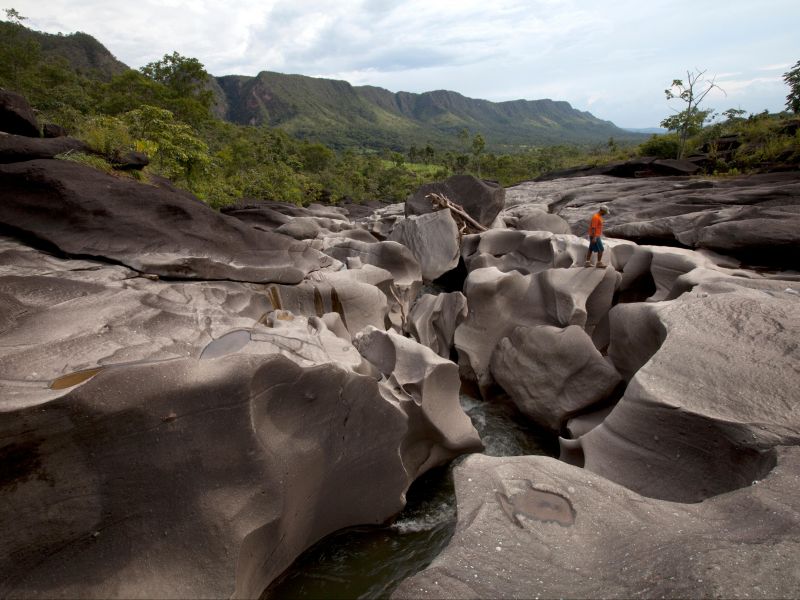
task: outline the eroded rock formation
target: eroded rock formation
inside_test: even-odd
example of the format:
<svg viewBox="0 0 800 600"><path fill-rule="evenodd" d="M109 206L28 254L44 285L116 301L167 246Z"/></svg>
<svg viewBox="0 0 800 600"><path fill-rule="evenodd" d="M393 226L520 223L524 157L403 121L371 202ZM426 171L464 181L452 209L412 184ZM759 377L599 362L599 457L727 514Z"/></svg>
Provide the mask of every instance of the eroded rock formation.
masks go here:
<svg viewBox="0 0 800 600"><path fill-rule="evenodd" d="M477 434L458 404L458 367L413 340L382 332L386 328L402 328L422 281L419 264L408 249L393 242L382 242L351 223L342 210L322 207L296 208L273 205L220 214L161 180L149 186L124 177L112 177L71 162L17 155L0 168L0 371L0 516L9 526L0 530L0 594L4 597L257 597L303 550L335 530L352 525L383 523L402 509L409 484L426 470L481 447ZM364 355L351 342L360 339Z"/></svg>
<svg viewBox="0 0 800 600"><path fill-rule="evenodd" d="M588 218L602 202L610 207L611 213L606 223L607 236L629 239L641 244L658 243L710 250L737 258L751 264L793 269L800 263L800 219L796 199L800 191L800 181L795 172L716 179L694 179L667 177L627 180L598 175L537 183L533 182L522 184L508 194L514 203L521 204L528 199L565 219L572 227L575 234L584 236Z"/></svg>
<svg viewBox="0 0 800 600"><path fill-rule="evenodd" d="M454 175L443 182L439 182L422 185L407 201L405 205L405 216L428 214L434 210L428 195L433 193L442 195L464 208L467 213L480 224L486 227L491 226L504 206L505 190L496 184L478 179L470 175Z"/></svg>
<svg viewBox="0 0 800 600"><path fill-rule="evenodd" d="M800 587L796 569L800 419L797 404L800 274L746 269L748 261L796 266L796 175L714 181L667 177L626 182L598 176L524 184L508 191L466 176L422 189L404 206L388 206L353 221L343 208L246 201L220 214L162 180L145 185L38 154L17 153L0 167L0 516L0 594L4 597L257 597L304 549L342 526L385 522L401 509L410 483L424 471L482 446L459 402L460 382L474 383L488 402L500 388L530 419L562 434L562 459L469 457L456 471L460 523L448 549L425 571L401 585L397 597L468 597L793 596ZM599 203L611 204L604 268L583 268L585 221ZM491 230L462 237L449 211L432 213L418 201L432 191L443 193ZM448 293L418 295L424 282L458 282Z"/></svg>
<svg viewBox="0 0 800 600"><path fill-rule="evenodd" d="M500 458L472 455L454 469L459 522L450 544L428 568L404 581L394 592L393 598L552 598L575 597L584 598L677 597L770 598L795 596L798 586L794 557L799 548L800 506L795 487L800 471L800 451L795 446L777 450L777 466L762 480L698 504L681 504L644 497L593 473L549 458L532 456Z"/></svg>
<svg viewBox="0 0 800 600"><path fill-rule="evenodd" d="M330 258L302 243L276 233L259 232L235 219L218 213L190 196L112 176L79 164L61 160L33 160L0 166L0 188L4 196L15 201L0 203L0 221L7 230L72 256L83 257L98 257L123 264L138 271L171 278L192 279L228 279L238 281L299 283L306 274L333 264Z"/></svg>

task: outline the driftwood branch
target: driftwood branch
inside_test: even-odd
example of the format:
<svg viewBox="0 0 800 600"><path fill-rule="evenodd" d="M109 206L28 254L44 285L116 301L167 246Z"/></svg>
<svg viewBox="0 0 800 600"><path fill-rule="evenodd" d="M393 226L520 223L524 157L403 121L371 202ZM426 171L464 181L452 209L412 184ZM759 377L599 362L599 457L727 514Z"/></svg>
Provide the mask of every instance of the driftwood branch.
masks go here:
<svg viewBox="0 0 800 600"><path fill-rule="evenodd" d="M463 207L453 202L444 195L436 193L426 194L426 198L430 200L434 208L438 210L449 209L454 218L459 226L459 232L463 233L471 228L477 232L482 232L487 231L487 228L480 224L467 214Z"/></svg>
<svg viewBox="0 0 800 600"><path fill-rule="evenodd" d="M395 284L391 283L389 287L389 291L399 305L401 316L401 327L402 331L406 330L407 321L407 317L405 312L404 305L402 301L398 296L395 289Z"/></svg>

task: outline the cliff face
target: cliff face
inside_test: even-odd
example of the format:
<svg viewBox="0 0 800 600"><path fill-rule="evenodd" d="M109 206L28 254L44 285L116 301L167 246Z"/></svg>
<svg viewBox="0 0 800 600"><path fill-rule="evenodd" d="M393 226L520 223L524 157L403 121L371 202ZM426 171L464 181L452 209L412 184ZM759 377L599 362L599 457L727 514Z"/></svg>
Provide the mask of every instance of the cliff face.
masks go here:
<svg viewBox="0 0 800 600"><path fill-rule="evenodd" d="M347 82L262 71L257 77L229 76L215 78L223 94L218 105L218 115L231 121L242 124L267 124L280 127L296 135L313 137L333 146L340 146L358 143L379 147L388 145L400 148L427 142L455 146L457 133L463 128L482 134L489 146L523 146L565 143L589 143L604 142L610 137L626 139L638 136L585 112L574 109L567 102L548 100L494 102L466 97L454 91L439 90L417 94L405 92L394 93L375 86L352 86Z"/></svg>

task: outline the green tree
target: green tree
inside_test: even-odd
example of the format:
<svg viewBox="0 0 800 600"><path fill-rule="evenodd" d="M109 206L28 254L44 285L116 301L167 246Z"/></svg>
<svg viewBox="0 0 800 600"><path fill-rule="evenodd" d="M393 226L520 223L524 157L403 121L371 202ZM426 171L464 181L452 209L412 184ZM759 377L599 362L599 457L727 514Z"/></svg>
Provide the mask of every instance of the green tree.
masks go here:
<svg viewBox="0 0 800 600"><path fill-rule="evenodd" d="M458 139L461 145L464 150L468 150L470 145L470 139L469 130L465 127L459 130L457 134Z"/></svg>
<svg viewBox="0 0 800 600"><path fill-rule="evenodd" d="M21 22L27 18L20 15L14 8L4 9L6 16L6 22L1 22L0 35L0 85L22 93L27 93L26 85L29 75L34 75L35 67L41 60L41 48L39 43L27 35L27 30Z"/></svg>
<svg viewBox="0 0 800 600"><path fill-rule="evenodd" d="M485 141L482 135L479 133L473 137L471 148L478 176L479 177L481 176L481 172L480 155L483 151L485 147Z"/></svg>
<svg viewBox="0 0 800 600"><path fill-rule="evenodd" d="M195 58L185 57L176 52L167 54L159 61L152 62L140 68L141 73L152 80L161 84L168 90L169 107L180 119L195 125L209 118L209 111L213 101L213 95L208 86L210 76L202 64Z"/></svg>
<svg viewBox="0 0 800 600"><path fill-rule="evenodd" d="M741 120L746 112L745 110L739 109L730 108L722 112L722 115L725 116L728 122L732 122Z"/></svg>
<svg viewBox="0 0 800 600"><path fill-rule="evenodd" d="M695 72L687 71L687 80L675 79L670 87L665 90L667 100L678 99L687 104L686 108L680 111L676 110L676 114L666 118L661 122L661 126L678 133L679 137L679 146L677 158L683 158L688 137L699 132L704 122L714 113L710 110L701 110L699 105L711 90L715 88L722 90L719 86L715 84L714 79L704 79L705 70Z"/></svg>
<svg viewBox="0 0 800 600"><path fill-rule="evenodd" d="M335 157L334 153L328 148L320 143L306 143L300 149L300 157L303 169L313 173L318 173L329 167L332 163Z"/></svg>
<svg viewBox="0 0 800 600"><path fill-rule="evenodd" d="M783 74L783 78L785 82L789 87L790 91L786 98L786 109L795 113L795 114L800 113L800 61L797 61L792 69Z"/></svg>
<svg viewBox="0 0 800 600"><path fill-rule="evenodd" d="M145 152L155 159L158 168L162 174L172 179L183 179L191 190L197 177L206 172L211 160L207 144L197 136L196 132L188 125L176 120L170 111L152 106L144 105L139 108L125 113L122 118L135 139L136 149Z"/></svg>

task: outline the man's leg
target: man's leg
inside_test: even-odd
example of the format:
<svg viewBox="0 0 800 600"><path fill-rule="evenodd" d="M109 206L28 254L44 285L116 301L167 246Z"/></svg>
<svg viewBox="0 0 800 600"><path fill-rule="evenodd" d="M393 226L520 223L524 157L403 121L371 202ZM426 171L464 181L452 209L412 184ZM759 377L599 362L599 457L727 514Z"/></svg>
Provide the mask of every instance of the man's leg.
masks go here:
<svg viewBox="0 0 800 600"><path fill-rule="evenodd" d="M585 263L585 265L583 266L587 267L591 266L591 259L593 252L593 241L591 237L590 236L589 241L590 241L586 256Z"/></svg>

